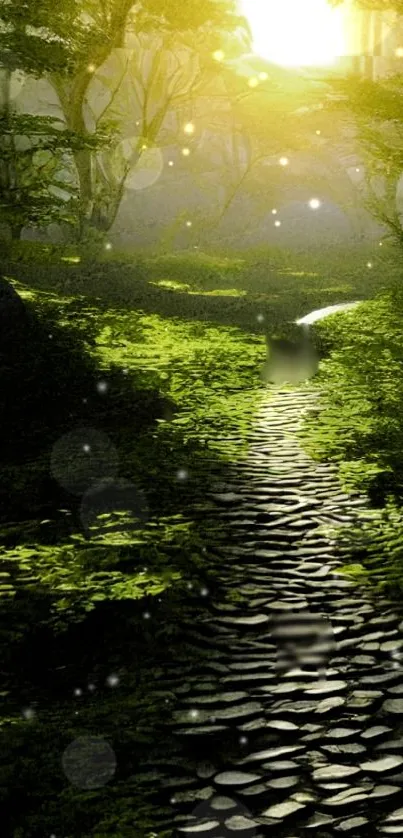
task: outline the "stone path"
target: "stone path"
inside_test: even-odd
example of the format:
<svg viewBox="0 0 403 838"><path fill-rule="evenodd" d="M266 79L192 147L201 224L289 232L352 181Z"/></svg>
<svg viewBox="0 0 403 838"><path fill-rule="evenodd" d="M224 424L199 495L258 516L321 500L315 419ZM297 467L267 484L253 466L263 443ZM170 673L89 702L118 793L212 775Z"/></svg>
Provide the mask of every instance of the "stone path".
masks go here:
<svg viewBox="0 0 403 838"><path fill-rule="evenodd" d="M259 415L251 436L248 458L234 469L231 485L221 486L214 492L212 514L218 516L232 537L223 553L220 575L230 597L225 599L210 593L203 623L187 627L189 644L207 653L197 671L190 660L178 662L157 685L172 698L171 734L178 748L153 770L165 801L165 826L174 822L177 837L246 838L349 835L403 835L403 616L391 602L357 586L336 572L342 560L331 541L317 533L320 524L353 521L365 510L365 499L342 494L332 465L314 463L302 450L295 435L304 413L315 405L315 394L303 390L283 392L278 389Z"/></svg>

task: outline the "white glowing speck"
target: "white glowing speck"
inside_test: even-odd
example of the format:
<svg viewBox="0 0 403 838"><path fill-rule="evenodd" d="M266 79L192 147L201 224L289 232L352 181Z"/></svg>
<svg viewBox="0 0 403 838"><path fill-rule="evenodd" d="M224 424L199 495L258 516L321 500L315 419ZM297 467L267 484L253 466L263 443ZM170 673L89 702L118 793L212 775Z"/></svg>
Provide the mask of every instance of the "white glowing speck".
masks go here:
<svg viewBox="0 0 403 838"><path fill-rule="evenodd" d="M379 242L379 245L380 247L383 246L383 242Z"/></svg>
<svg viewBox="0 0 403 838"><path fill-rule="evenodd" d="M175 797L172 797L170 800L170 802L173 806L176 802L176 801Z"/></svg>
<svg viewBox="0 0 403 838"><path fill-rule="evenodd" d="M83 450L85 453L89 453L91 450L91 446L88 444L84 444L83 446Z"/></svg>
<svg viewBox="0 0 403 838"><path fill-rule="evenodd" d="M186 225L188 228L192 227L192 221L188 220L186 223Z"/></svg>
<svg viewBox="0 0 403 838"><path fill-rule="evenodd" d="M245 745L249 742L248 741L247 737L243 736L241 736L239 740L239 741L241 745Z"/></svg>
<svg viewBox="0 0 403 838"><path fill-rule="evenodd" d="M281 157L279 161L279 164L284 167L288 165L289 163L289 159L286 157Z"/></svg>
<svg viewBox="0 0 403 838"><path fill-rule="evenodd" d="M274 222L274 226L276 227L280 227L281 225L281 221L278 220Z"/></svg>
<svg viewBox="0 0 403 838"><path fill-rule="evenodd" d="M203 587L200 592L201 596L208 596L209 592L207 588Z"/></svg>
<svg viewBox="0 0 403 838"><path fill-rule="evenodd" d="M193 135L195 132L195 125L192 123L190 122L185 124L184 129L183 129L185 134L189 135Z"/></svg>
<svg viewBox="0 0 403 838"><path fill-rule="evenodd" d="M187 587L190 591L193 587L193 583L189 582L187 585Z"/></svg>
<svg viewBox="0 0 403 838"><path fill-rule="evenodd" d="M112 248L112 244L109 242L108 241L105 245L105 250L110 251Z"/></svg>
<svg viewBox="0 0 403 838"><path fill-rule="evenodd" d="M107 677L106 682L108 686L113 687L117 686L119 683L119 679L118 675L114 674L112 674Z"/></svg>
<svg viewBox="0 0 403 838"><path fill-rule="evenodd" d="M147 620L148 620L152 617L151 616L150 612L144 612L143 614L143 618Z"/></svg>
<svg viewBox="0 0 403 838"><path fill-rule="evenodd" d="M74 690L74 696L78 697L82 695L82 689L78 688L77 688L75 689Z"/></svg>
<svg viewBox="0 0 403 838"><path fill-rule="evenodd" d="M319 209L321 205L321 201L319 199L315 198L314 198L309 201L309 207L313 210Z"/></svg>
<svg viewBox="0 0 403 838"><path fill-rule="evenodd" d="M190 149L186 147L182 149L182 155L186 157L190 155Z"/></svg>
<svg viewBox="0 0 403 838"><path fill-rule="evenodd" d="M316 129L316 134L319 135L321 134L321 130L319 128L317 131Z"/></svg>
<svg viewBox="0 0 403 838"><path fill-rule="evenodd" d="M193 720L194 719L198 718L199 714L199 711L195 709L190 711L190 716Z"/></svg>
<svg viewBox="0 0 403 838"><path fill-rule="evenodd" d="M88 690L91 692L95 691L96 688L94 684L93 683L89 683L91 684L88 684Z"/></svg>
<svg viewBox="0 0 403 838"><path fill-rule="evenodd" d="M96 70L96 65L91 63L91 64L88 65L87 69L89 73L94 73Z"/></svg>
<svg viewBox="0 0 403 838"><path fill-rule="evenodd" d="M253 77L249 79L248 82L249 87L253 88L257 87L258 83L258 79L254 77Z"/></svg>
<svg viewBox="0 0 403 838"><path fill-rule="evenodd" d="M403 57L403 47L398 47L395 52L396 56L399 57Z"/></svg>
<svg viewBox="0 0 403 838"><path fill-rule="evenodd" d="M87 398L83 398L82 401L84 404L87 404L88 400Z"/></svg>
<svg viewBox="0 0 403 838"><path fill-rule="evenodd" d="M373 267L373 263L371 262L367 262L367 266L368 268L372 268Z"/></svg>
<svg viewBox="0 0 403 838"><path fill-rule="evenodd" d="M264 320L265 319L263 314L258 314L256 319L257 319L258 322L263 322Z"/></svg>
<svg viewBox="0 0 403 838"><path fill-rule="evenodd" d="M97 385L97 391L100 393L106 393L108 389L108 385L107 382L103 381L99 381Z"/></svg>
<svg viewBox="0 0 403 838"><path fill-rule="evenodd" d="M263 81L267 80L268 78L268 73L264 71L259 73L259 79Z"/></svg>
<svg viewBox="0 0 403 838"><path fill-rule="evenodd" d="M213 57L215 60L220 62L224 60L225 56L225 54L223 50L215 50L217 51L213 52Z"/></svg>
<svg viewBox="0 0 403 838"><path fill-rule="evenodd" d="M168 163L169 166L172 167L174 166L174 161L170 160Z"/></svg>
<svg viewBox="0 0 403 838"><path fill-rule="evenodd" d="M188 471L184 469L180 469L177 473L177 479L181 481L185 481L188 477Z"/></svg>
<svg viewBox="0 0 403 838"><path fill-rule="evenodd" d="M357 166L355 170L358 174L360 172L360 168L358 167Z"/></svg>
<svg viewBox="0 0 403 838"><path fill-rule="evenodd" d="M48 337L50 338L48 339L53 339L53 335L51 334L50 333Z"/></svg>
<svg viewBox="0 0 403 838"><path fill-rule="evenodd" d="M24 709L23 708L22 713L23 717L27 720L32 720L35 716L35 710L29 707Z"/></svg>
<svg viewBox="0 0 403 838"><path fill-rule="evenodd" d="M273 208L271 212L272 212L273 215L276 215L278 211L276 210L278 209Z"/></svg>

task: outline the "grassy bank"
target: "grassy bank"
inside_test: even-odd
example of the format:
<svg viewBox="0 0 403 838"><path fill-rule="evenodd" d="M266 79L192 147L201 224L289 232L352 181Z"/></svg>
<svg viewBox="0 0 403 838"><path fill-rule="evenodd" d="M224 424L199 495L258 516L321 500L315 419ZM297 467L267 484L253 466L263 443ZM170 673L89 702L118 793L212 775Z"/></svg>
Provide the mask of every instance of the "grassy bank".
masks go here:
<svg viewBox="0 0 403 838"><path fill-rule="evenodd" d="M305 446L314 458L320 460L329 459L338 463L340 476L346 490L367 492L374 508L368 519L357 531L346 527L339 536L351 553L351 565L346 569L355 575L367 575L392 590L403 589L403 518L402 514L403 492L403 297L399 287L380 295L341 317L330 317L316 326L320 342L329 355L321 363L319 376L315 379L321 395L320 408L306 421L303 436Z"/></svg>

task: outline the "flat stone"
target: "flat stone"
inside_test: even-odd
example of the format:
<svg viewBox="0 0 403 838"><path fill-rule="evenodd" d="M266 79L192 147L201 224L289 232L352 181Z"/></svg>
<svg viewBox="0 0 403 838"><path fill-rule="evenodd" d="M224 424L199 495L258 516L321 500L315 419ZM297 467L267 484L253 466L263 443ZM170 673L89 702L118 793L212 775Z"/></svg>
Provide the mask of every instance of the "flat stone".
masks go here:
<svg viewBox="0 0 403 838"><path fill-rule="evenodd" d="M360 764L360 768L364 771L367 771L371 773L385 773L393 770L403 765L403 757L396 755L389 755L380 759L366 762Z"/></svg>
<svg viewBox="0 0 403 838"><path fill-rule="evenodd" d="M257 822L253 821L252 819L239 814L233 816L229 818L225 821L225 827L231 832L235 833L242 832L242 837L248 835L248 833L255 835L256 829L258 826Z"/></svg>
<svg viewBox="0 0 403 838"><path fill-rule="evenodd" d="M189 727L177 729L174 733L177 736L188 738L197 737L216 736L228 730L229 728L223 725L201 725L196 727Z"/></svg>
<svg viewBox="0 0 403 838"><path fill-rule="evenodd" d="M332 816L319 813L315 813L307 822L305 825L305 829L315 830L320 829L325 826L333 823L333 819Z"/></svg>
<svg viewBox="0 0 403 838"><path fill-rule="evenodd" d="M206 821L197 823L193 825L184 826L178 828L178 834L182 836L194 836L192 835L201 836L205 835L208 836L212 835L219 826L219 821L207 820Z"/></svg>
<svg viewBox="0 0 403 838"><path fill-rule="evenodd" d="M379 691L361 690L354 690L352 693L347 702L347 708L353 710L358 710L363 709L367 710L371 708L383 698L383 693Z"/></svg>
<svg viewBox="0 0 403 838"><path fill-rule="evenodd" d="M299 727L293 723L285 720L275 719L267 723L267 727L274 730L278 730L286 732L291 732L298 731Z"/></svg>
<svg viewBox="0 0 403 838"><path fill-rule="evenodd" d="M373 674L369 676L364 676L360 678L360 683L371 686L379 684L383 687L386 683L394 682L398 681L400 677L399 673L395 671L390 671L388 672L383 672L379 674Z"/></svg>
<svg viewBox="0 0 403 838"><path fill-rule="evenodd" d="M237 788L237 796L246 797L248 801L254 802L263 798L265 799L269 796L271 796L271 792L269 791L267 783L260 783L260 784L239 788Z"/></svg>
<svg viewBox="0 0 403 838"><path fill-rule="evenodd" d="M262 813L262 817L272 818L282 820L289 816L297 813L303 810L306 806L294 800L287 800L282 803L273 805L266 810Z"/></svg>
<svg viewBox="0 0 403 838"><path fill-rule="evenodd" d="M304 694L309 695L325 696L329 694L342 691L346 689L348 685L345 681L336 681L332 681L320 682L312 687L305 689Z"/></svg>
<svg viewBox="0 0 403 838"><path fill-rule="evenodd" d="M237 617L229 616L216 618L216 621L224 625L236 627L250 627L252 628L261 626L270 622L269 616L264 614L258 614L248 617L247 616Z"/></svg>
<svg viewBox="0 0 403 838"><path fill-rule="evenodd" d="M403 737L402 737L386 741L377 745L375 749L378 751L398 752L403 750Z"/></svg>
<svg viewBox="0 0 403 838"><path fill-rule="evenodd" d="M354 743L342 743L338 745L322 745L321 749L327 753L333 756L339 757L339 759L350 759L351 756L357 756L366 752L366 747L358 743L352 742Z"/></svg>
<svg viewBox="0 0 403 838"><path fill-rule="evenodd" d="M313 702L303 701L297 701L293 702L283 702L275 709L278 711L293 716L307 715L311 714L315 712L317 708L317 704Z"/></svg>
<svg viewBox="0 0 403 838"><path fill-rule="evenodd" d="M175 792L175 802L179 804L191 804L195 805L199 802L209 800L215 793L213 787L206 787L202 789Z"/></svg>
<svg viewBox="0 0 403 838"><path fill-rule="evenodd" d="M261 712L261 705L257 703L252 702L241 705L239 705L222 709L218 709L214 711L215 718L219 720L230 720L235 721L239 719L243 719L246 717L256 715Z"/></svg>
<svg viewBox="0 0 403 838"><path fill-rule="evenodd" d="M339 741L343 741L351 739L361 732L358 728L335 727L335 728L327 730L325 737L327 739Z"/></svg>
<svg viewBox="0 0 403 838"><path fill-rule="evenodd" d="M267 784L268 787L275 789L285 789L293 787L299 783L299 776L285 776L271 779Z"/></svg>
<svg viewBox="0 0 403 838"><path fill-rule="evenodd" d="M263 770L268 771L275 773L285 772L286 773L292 771L298 771L301 767L294 761L290 760L286 760L280 761L281 760L268 763L263 763L261 767Z"/></svg>
<svg viewBox="0 0 403 838"><path fill-rule="evenodd" d="M327 798L322 801L323 805L332 809L341 809L345 807L355 807L357 803L367 799L367 793L360 787L350 787L349 789Z"/></svg>
<svg viewBox="0 0 403 838"><path fill-rule="evenodd" d="M388 641L385 642L380 645L380 650L383 652L391 652L400 650L403 644L403 640L397 639L396 640L392 640Z"/></svg>
<svg viewBox="0 0 403 838"><path fill-rule="evenodd" d="M287 755L291 756L301 752L305 749L300 745L289 745L280 747L267 749L250 755L240 762L241 765L250 763L251 762L263 762L267 760L275 759L278 757Z"/></svg>
<svg viewBox="0 0 403 838"><path fill-rule="evenodd" d="M390 727L380 725L378 726L374 726L368 729L360 734L361 738L366 739L373 740L385 735L391 731Z"/></svg>
<svg viewBox="0 0 403 838"><path fill-rule="evenodd" d="M339 696L334 696L325 699L318 704L316 708L316 712L320 714L324 714L329 712L336 708L336 707L340 707L346 703L345 699Z"/></svg>
<svg viewBox="0 0 403 838"><path fill-rule="evenodd" d="M370 797L377 798L389 797L397 794L401 794L401 787L393 785L377 785L373 790L370 795Z"/></svg>
<svg viewBox="0 0 403 838"><path fill-rule="evenodd" d="M388 823L403 822L403 808L400 808L395 810L391 813L385 818L385 822Z"/></svg>
<svg viewBox="0 0 403 838"><path fill-rule="evenodd" d="M330 764L327 766L314 770L312 776L315 781L318 781L338 779L352 776L359 773L361 769L359 767L344 765Z"/></svg>
<svg viewBox="0 0 403 838"><path fill-rule="evenodd" d="M396 685L387 689L388 694L399 695L403 695L403 683L400 683Z"/></svg>
<svg viewBox="0 0 403 838"><path fill-rule="evenodd" d="M255 774L236 771L226 771L218 774L214 777L214 783L219 786L245 786L261 780L261 776Z"/></svg>
<svg viewBox="0 0 403 838"><path fill-rule="evenodd" d="M216 769L213 764L206 761L207 762L202 762L198 764L196 771L197 775L200 779L208 779L212 777L215 773Z"/></svg>
<svg viewBox="0 0 403 838"><path fill-rule="evenodd" d="M243 496L232 492L227 492L225 493L211 494L212 498L219 503L224 504L229 504L231 505L240 502L244 500Z"/></svg>
<svg viewBox="0 0 403 838"><path fill-rule="evenodd" d="M368 818L363 816L359 817L354 817L340 822L338 826L335 827L338 831L346 833L359 831L364 828L368 826L369 822Z"/></svg>

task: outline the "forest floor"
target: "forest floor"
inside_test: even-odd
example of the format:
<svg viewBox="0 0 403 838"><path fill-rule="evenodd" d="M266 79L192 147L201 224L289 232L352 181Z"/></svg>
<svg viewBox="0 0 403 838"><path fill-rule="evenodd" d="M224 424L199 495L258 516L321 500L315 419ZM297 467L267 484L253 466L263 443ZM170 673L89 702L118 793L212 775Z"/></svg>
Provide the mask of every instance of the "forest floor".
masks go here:
<svg viewBox="0 0 403 838"><path fill-rule="evenodd" d="M104 836L170 836L175 816L183 835L224 835L221 815L205 809L225 788L227 833L236 835L295 834L286 817L313 816L318 801L320 836L368 829L365 811L354 825L342 826L354 804L368 812L382 834L400 819L382 822L400 789L400 669L396 669L400 619L388 602L377 602L374 615L370 594L344 592L352 583L339 576L330 543L311 533L331 515L350 515L350 501L340 494L327 466L314 465L287 440L301 410L310 405L310 390L279 392L261 385L260 370L265 358L264 332L322 306L353 299L365 299L395 281L394 261L374 259L369 269L362 253L347 264L295 264L295 257L276 254L269 261L166 257L141 259L135 266L110 260L100 264L11 261L3 270L42 321L77 333L93 366L80 382L80 368L71 393L71 414L68 389L51 439L28 452L14 444L9 453L2 486L3 598L3 696L0 795L5 813L4 834L14 838ZM306 673L282 681L275 673L275 649L265 634L273 614L303 603L331 620L343 642L323 684L313 688ZM253 777L222 776L227 770L239 772L239 761L256 751L276 747L288 738L273 774L274 753L251 760ZM287 702L275 699L276 693L294 692L309 729L301 731ZM76 452L93 445L99 451L87 472ZM378 731L369 733L371 712L387 713ZM130 518L112 516L117 499L130 506ZM184 819L200 805L197 828L186 831ZM372 747L381 751L381 765L362 767L373 755ZM198 724L206 728L207 766ZM284 808L261 814L287 797ZM211 760L210 734L218 760ZM189 750L189 728L197 743ZM384 783L373 778L394 774Z"/></svg>

